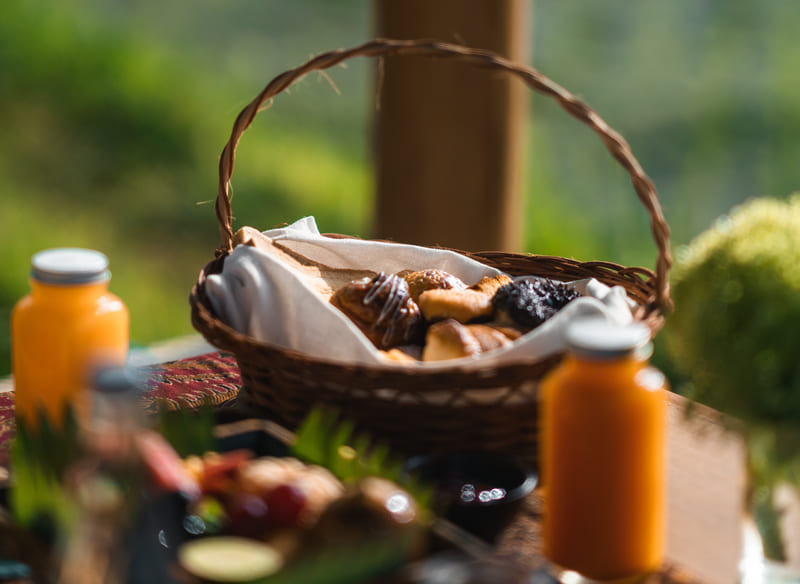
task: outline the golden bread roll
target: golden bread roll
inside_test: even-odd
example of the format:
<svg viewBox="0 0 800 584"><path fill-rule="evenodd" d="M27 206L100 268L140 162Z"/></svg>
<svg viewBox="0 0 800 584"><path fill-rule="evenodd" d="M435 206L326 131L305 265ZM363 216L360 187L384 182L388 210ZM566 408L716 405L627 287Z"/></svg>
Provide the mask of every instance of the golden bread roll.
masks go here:
<svg viewBox="0 0 800 584"><path fill-rule="evenodd" d="M402 272L398 274L405 279L408 285L411 298L416 302L418 302L420 294L427 290L436 289L463 289L467 287L465 283L460 279L445 271L436 269L427 269L413 272Z"/></svg>
<svg viewBox="0 0 800 584"><path fill-rule="evenodd" d="M434 324L429 327L422 356L423 361L434 361L454 359L478 355L481 351L480 344L471 332L464 325L453 319L448 319Z"/></svg>
<svg viewBox="0 0 800 584"><path fill-rule="evenodd" d="M427 320L434 321L452 318L462 323L466 323L476 319L491 317L493 312L492 297L479 291L467 289L459 290L432 289L422 293L419 298L419 307Z"/></svg>
<svg viewBox="0 0 800 584"><path fill-rule="evenodd" d="M497 290L503 286L512 282L512 278L505 274L501 274L494 276L487 276L483 278L469 288L489 295L493 297Z"/></svg>
<svg viewBox="0 0 800 584"><path fill-rule="evenodd" d="M519 325L497 322L496 321L484 323L484 326L488 326L502 334L511 341L513 341L524 335L529 329L518 326Z"/></svg>
<svg viewBox="0 0 800 584"><path fill-rule="evenodd" d="M479 344L482 352L493 350L511 344L512 341L504 334L493 327L482 324L465 325L470 334L472 334Z"/></svg>
<svg viewBox="0 0 800 584"><path fill-rule="evenodd" d="M399 362L415 362L421 360L422 356L422 347L419 345L407 345L403 346L395 347L386 351L381 351L382 356L387 360Z"/></svg>

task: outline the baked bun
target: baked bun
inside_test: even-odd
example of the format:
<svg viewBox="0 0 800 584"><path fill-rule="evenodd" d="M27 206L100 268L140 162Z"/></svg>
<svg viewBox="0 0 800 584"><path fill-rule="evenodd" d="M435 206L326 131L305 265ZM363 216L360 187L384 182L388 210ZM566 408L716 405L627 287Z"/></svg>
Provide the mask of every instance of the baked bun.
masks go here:
<svg viewBox="0 0 800 584"><path fill-rule="evenodd" d="M467 329L479 343L482 352L493 350L511 344L512 340L502 332L491 326L480 324L465 325Z"/></svg>
<svg viewBox="0 0 800 584"><path fill-rule="evenodd" d="M381 273L371 278L363 278L349 283L335 291L330 302L347 315L375 345L378 349L385 350L401 345L413 344L421 339L424 329L424 322L418 305L409 297L408 286L403 278L392 274Z"/></svg>
<svg viewBox="0 0 800 584"><path fill-rule="evenodd" d="M581 295L573 286L561 282L545 279L517 280L500 288L493 297L493 303L496 321L511 323L531 329L538 326L553 316L568 303Z"/></svg>
<svg viewBox="0 0 800 584"><path fill-rule="evenodd" d="M511 323L491 321L493 322L488 322L483 325L489 327L505 336L508 340L513 341L524 335L530 329Z"/></svg>
<svg viewBox="0 0 800 584"><path fill-rule="evenodd" d="M423 361L434 361L454 359L478 355L481 351L479 343L466 327L456 320L448 319L434 324L429 327L422 356Z"/></svg>
<svg viewBox="0 0 800 584"><path fill-rule="evenodd" d="M422 293L419 298L419 306L425 318L429 321L434 321L452 318L462 323L466 323L478 319L491 317L493 312L492 299L490 295L474 290L468 289L458 290L432 289Z"/></svg>
<svg viewBox="0 0 800 584"><path fill-rule="evenodd" d="M422 356L423 361L435 361L477 356L481 353L505 346L512 342L508 337L491 327L480 324L465 325L454 319L448 319L435 323L429 327Z"/></svg>
<svg viewBox="0 0 800 584"><path fill-rule="evenodd" d="M460 279L445 271L437 269L428 269L419 271L399 273L404 278L408 285L410 297L416 302L418 302L420 294L426 290L435 289L463 289L467 287L465 283Z"/></svg>
<svg viewBox="0 0 800 584"><path fill-rule="evenodd" d="M422 346L418 345L402 345L385 351L381 351L382 356L389 361L402 362L416 362L422 360Z"/></svg>
<svg viewBox="0 0 800 584"><path fill-rule="evenodd" d="M505 274L499 274L495 276L486 276L470 287L470 289L481 292L490 296L494 296L498 289L505 285L509 284L513 281L511 277Z"/></svg>

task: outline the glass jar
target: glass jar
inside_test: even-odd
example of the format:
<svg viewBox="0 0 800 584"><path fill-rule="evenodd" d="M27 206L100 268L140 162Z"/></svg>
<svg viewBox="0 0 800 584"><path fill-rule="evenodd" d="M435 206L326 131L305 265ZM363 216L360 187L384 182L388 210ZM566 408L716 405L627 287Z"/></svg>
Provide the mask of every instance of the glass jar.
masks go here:
<svg viewBox="0 0 800 584"><path fill-rule="evenodd" d="M624 578L658 569L663 559L665 535L665 465L667 393L663 374L651 367L637 350L648 344L649 331L644 325L617 326L606 322L589 320L575 323L566 333L570 350L560 365L543 380L541 390L541 429L540 452L541 476L544 492L543 535L545 554L556 565L595 580Z"/></svg>
<svg viewBox="0 0 800 584"><path fill-rule="evenodd" d="M40 416L45 415L48 423L57 428L62 426L69 409L73 409L79 419L86 417L92 376L98 368L113 365L123 365L127 358L129 346L129 313L123 302L108 290L110 278L107 256L97 251L75 248L58 248L42 251L33 256L29 293L16 304L11 315L12 362L17 418L31 428L38 428Z"/></svg>

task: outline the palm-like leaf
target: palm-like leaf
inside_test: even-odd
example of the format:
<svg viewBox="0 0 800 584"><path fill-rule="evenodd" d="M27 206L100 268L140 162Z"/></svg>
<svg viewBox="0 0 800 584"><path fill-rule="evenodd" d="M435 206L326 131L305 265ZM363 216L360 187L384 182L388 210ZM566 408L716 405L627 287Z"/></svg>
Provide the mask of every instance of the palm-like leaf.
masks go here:
<svg viewBox="0 0 800 584"><path fill-rule="evenodd" d="M413 496L421 508L429 510L433 492L431 487L404 473L402 461L392 456L390 449L385 443L375 442L367 434L357 431L355 426L351 421L344 419L334 410L317 408L311 411L298 430L294 443L291 447L292 454L308 462L326 467L343 482L354 481L371 476L383 478L399 484Z"/></svg>

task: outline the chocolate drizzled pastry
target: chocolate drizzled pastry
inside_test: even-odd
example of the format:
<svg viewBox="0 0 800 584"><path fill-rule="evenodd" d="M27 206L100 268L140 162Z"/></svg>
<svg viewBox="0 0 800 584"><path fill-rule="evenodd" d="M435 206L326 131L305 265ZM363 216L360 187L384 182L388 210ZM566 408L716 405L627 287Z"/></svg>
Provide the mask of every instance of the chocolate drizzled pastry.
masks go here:
<svg viewBox="0 0 800 584"><path fill-rule="evenodd" d="M495 313L495 319L501 322L511 322L526 327L535 328L557 313L558 311L581 294L574 288L567 284L552 280L543 279L539 280L518 280L499 288L492 300Z"/></svg>
<svg viewBox="0 0 800 584"><path fill-rule="evenodd" d="M401 345L411 344L420 341L424 332L424 322L418 305L411 299L406 281L401 277L391 274L381 273L374 277L356 280L338 289L331 298L331 303L345 313L379 349L385 350Z"/></svg>

